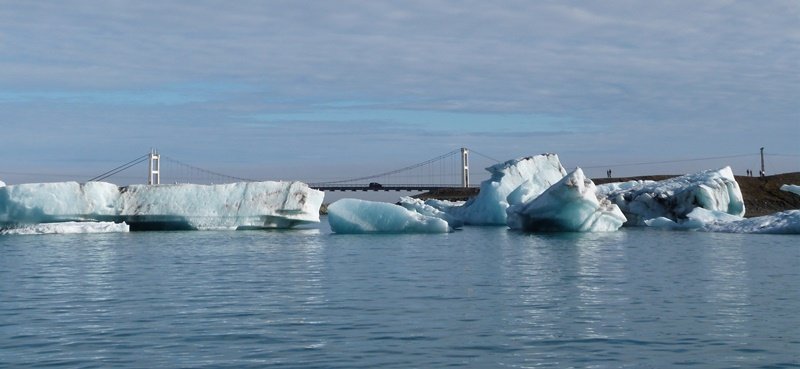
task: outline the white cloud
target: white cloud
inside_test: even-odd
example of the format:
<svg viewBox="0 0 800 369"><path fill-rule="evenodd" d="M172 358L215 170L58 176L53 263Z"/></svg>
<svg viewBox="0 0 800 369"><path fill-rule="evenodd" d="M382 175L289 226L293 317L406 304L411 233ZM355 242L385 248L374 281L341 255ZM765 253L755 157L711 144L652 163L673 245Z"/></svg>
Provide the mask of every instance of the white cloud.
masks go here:
<svg viewBox="0 0 800 369"><path fill-rule="evenodd" d="M339 1L335 2L257 1L164 1L152 2L68 0L64 1L5 2L0 10L0 85L7 96L34 96L31 91L69 91L101 105L115 99L96 95L97 91L162 91L165 86L197 83L201 86L232 83L243 88L199 93L200 99L176 100L167 125L241 123L237 117L287 111L319 112L318 104L365 100L390 101L386 109L433 110L468 113L566 115L582 126L609 127L595 134L611 137L626 129L632 141L648 139L647 132L663 128L689 132L696 123L719 131L756 124L764 129L753 138L726 131L727 142L717 144L686 134L686 150L724 150L724 146L758 139L768 145L788 145L788 139L774 132L796 132L800 95L800 33L797 26L800 3L788 0L767 2L717 1L630 2L430 1ZM214 112L215 121L195 115L197 109ZM137 110L127 106L130 114L150 114L151 106ZM159 98L156 92L137 101ZM376 129L375 134L393 137L390 133Z"/></svg>

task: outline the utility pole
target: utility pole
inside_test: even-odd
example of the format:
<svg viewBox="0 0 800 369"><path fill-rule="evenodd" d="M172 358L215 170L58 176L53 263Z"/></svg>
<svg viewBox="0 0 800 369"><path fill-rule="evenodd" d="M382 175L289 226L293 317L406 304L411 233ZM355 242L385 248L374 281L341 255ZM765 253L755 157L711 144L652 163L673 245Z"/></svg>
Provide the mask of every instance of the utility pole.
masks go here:
<svg viewBox="0 0 800 369"><path fill-rule="evenodd" d="M765 169L764 152L764 147L761 147L760 149L761 167L760 176L763 177L766 175Z"/></svg>

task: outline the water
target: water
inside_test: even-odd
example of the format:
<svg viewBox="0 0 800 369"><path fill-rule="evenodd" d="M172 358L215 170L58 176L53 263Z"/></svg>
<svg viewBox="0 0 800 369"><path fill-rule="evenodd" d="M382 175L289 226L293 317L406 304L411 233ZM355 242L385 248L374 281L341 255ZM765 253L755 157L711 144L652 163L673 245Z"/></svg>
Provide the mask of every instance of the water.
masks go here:
<svg viewBox="0 0 800 369"><path fill-rule="evenodd" d="M332 235L324 224L317 229L286 231L188 232L23 236L0 236L0 367L139 368L169 367L178 368L384 368L493 367L768 368L800 367L800 238L796 236L747 235L629 230L604 234L525 235L498 228L472 228L446 235Z"/></svg>

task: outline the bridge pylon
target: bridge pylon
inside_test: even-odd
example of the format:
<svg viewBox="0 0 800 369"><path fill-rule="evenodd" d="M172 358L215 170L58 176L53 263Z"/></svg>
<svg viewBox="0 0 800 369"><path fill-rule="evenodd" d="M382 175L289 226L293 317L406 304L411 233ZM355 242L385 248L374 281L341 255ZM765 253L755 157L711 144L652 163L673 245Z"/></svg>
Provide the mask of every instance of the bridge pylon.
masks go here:
<svg viewBox="0 0 800 369"><path fill-rule="evenodd" d="M469 168L469 149L462 147L461 150L461 158L462 170L461 181L462 187L470 187Z"/></svg>
<svg viewBox="0 0 800 369"><path fill-rule="evenodd" d="M156 185L160 184L160 156L156 150L151 150L149 155L148 174L148 178L147 185Z"/></svg>

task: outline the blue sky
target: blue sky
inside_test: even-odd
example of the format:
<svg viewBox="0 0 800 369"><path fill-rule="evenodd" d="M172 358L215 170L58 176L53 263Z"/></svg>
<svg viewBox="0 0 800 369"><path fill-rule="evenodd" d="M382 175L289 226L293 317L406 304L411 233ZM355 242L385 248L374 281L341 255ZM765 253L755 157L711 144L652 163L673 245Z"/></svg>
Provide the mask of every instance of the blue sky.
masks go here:
<svg viewBox="0 0 800 369"><path fill-rule="evenodd" d="M769 172L800 171L800 8L798 1L638 1L307 1L0 1L0 180L11 183L89 178L157 147L165 155L205 168L248 178L300 179L312 181L375 173L405 166L465 146L502 160L550 151L558 153L565 167L583 166L589 175L602 176L608 166L620 175L684 173L731 164L737 174L758 167L758 147L766 147ZM646 165L624 165L722 156L732 158Z"/></svg>

